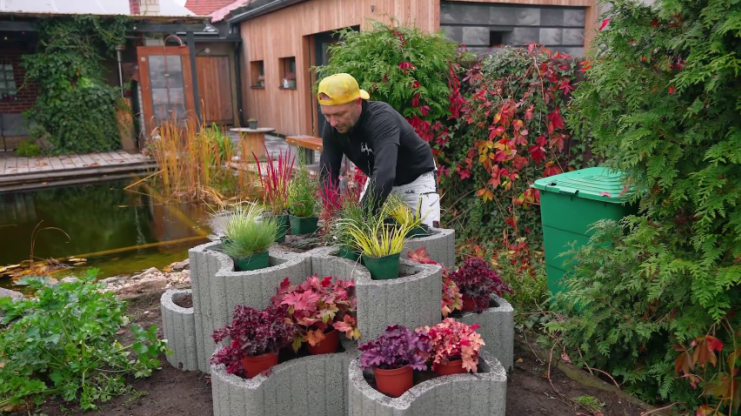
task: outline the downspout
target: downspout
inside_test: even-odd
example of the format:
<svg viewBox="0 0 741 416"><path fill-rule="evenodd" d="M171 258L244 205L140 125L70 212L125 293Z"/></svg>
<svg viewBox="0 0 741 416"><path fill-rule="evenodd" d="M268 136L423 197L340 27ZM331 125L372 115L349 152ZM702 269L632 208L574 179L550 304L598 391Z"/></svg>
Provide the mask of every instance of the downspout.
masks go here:
<svg viewBox="0 0 741 416"><path fill-rule="evenodd" d="M242 42L240 38L240 40L234 43L234 58L236 82L237 107L238 113L238 120L239 126L246 126L244 119L243 107L242 92L241 62L241 46Z"/></svg>

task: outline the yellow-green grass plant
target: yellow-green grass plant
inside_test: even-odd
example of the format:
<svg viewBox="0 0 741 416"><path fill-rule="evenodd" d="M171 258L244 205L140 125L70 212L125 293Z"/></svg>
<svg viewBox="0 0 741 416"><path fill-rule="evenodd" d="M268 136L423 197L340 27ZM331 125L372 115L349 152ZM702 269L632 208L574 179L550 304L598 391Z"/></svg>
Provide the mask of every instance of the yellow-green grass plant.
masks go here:
<svg viewBox="0 0 741 416"><path fill-rule="evenodd" d="M269 263L268 249L274 242L278 236L280 224L274 216L264 215L264 208L255 204L248 203L237 205L224 225L224 237L222 241L222 251L233 259L238 270L253 270L268 267Z"/></svg>

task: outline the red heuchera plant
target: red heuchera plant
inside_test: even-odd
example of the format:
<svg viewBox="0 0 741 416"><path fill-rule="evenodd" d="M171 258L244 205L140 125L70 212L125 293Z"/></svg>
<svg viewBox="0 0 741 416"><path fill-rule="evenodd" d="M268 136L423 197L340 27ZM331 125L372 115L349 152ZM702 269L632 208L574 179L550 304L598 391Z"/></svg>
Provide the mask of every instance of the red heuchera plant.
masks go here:
<svg viewBox="0 0 741 416"><path fill-rule="evenodd" d="M284 156L282 150L279 154L277 160L272 157L265 147L265 152L267 159L267 163L264 176L262 171L261 164L253 151L253 156L256 162L259 176L262 188L262 198L265 203L271 207L271 212L275 215L280 215L284 213L288 203L288 188L293 169L295 158L287 150Z"/></svg>
<svg viewBox="0 0 741 416"><path fill-rule="evenodd" d="M440 323L432 327L427 326L416 329L416 333L426 333L430 340L432 348L430 355L433 371L438 364L445 364L451 361L461 359L463 368L471 372L477 372L478 359L481 347L485 345L480 334L474 331L479 328L479 324L469 325L457 321L451 318L446 318Z"/></svg>
<svg viewBox="0 0 741 416"><path fill-rule="evenodd" d="M217 344L228 338L230 339L230 343L217 351L211 359L212 364L225 364L227 373L244 376L244 371L241 363L243 358L256 356L267 353L276 353L282 348L290 344L295 332L295 326L288 317L287 307L272 305L263 310L258 310L237 304L234 311L232 323L223 328L218 329L213 332L212 337Z"/></svg>
<svg viewBox="0 0 741 416"><path fill-rule="evenodd" d="M510 286L503 282L499 276L494 270L490 268L487 262L477 257L473 257L467 259L463 266L456 271L450 274L450 278L454 281L464 295L472 299L475 305L474 310L479 314L488 307L491 293L496 293L498 297L504 292L514 293Z"/></svg>
<svg viewBox="0 0 741 416"><path fill-rule="evenodd" d="M462 295L456 283L449 278L449 269L443 265L442 276L443 283L442 290L441 311L443 316L446 317L456 310L462 310ZM440 264L430 258L425 247L421 247L415 250L411 250L408 254L409 260L424 264Z"/></svg>
<svg viewBox="0 0 741 416"><path fill-rule="evenodd" d="M349 339L357 339L361 336L354 316L356 309L356 299L354 295L354 281L336 279L333 283L331 275L320 279L316 274L309 277L300 285L292 285L286 277L277 289L277 294L270 299L274 305L284 305L288 307L289 320L295 324L297 329L293 337L293 347L296 352L305 341L314 346L326 338L325 333L335 329L344 333Z"/></svg>
<svg viewBox="0 0 741 416"><path fill-rule="evenodd" d="M385 332L375 339L360 345L358 349L362 352L360 358L361 368L366 369L374 367L382 369L397 369L409 365L416 370L423 371L427 369L425 359L430 354L431 348L429 337L425 332L414 332L401 325L389 325Z"/></svg>

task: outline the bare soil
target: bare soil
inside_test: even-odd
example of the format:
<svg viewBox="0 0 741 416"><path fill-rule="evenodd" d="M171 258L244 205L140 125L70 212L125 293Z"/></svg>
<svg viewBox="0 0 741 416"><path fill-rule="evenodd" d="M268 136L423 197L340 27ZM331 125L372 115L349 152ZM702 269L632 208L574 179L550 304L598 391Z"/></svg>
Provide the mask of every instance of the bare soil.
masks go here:
<svg viewBox="0 0 741 416"><path fill-rule="evenodd" d="M537 415L558 416L640 416L644 410L615 393L592 387L587 387L570 379L554 365L551 369L550 381L546 376L548 365L537 358L529 348L522 348L517 343L515 351L515 368L509 376L507 391L507 414L514 416L533 416ZM72 406L59 400L49 401L36 410L37 414L42 413L48 416L102 415L119 416L213 416L211 389L208 375L196 372L182 372L169 365L163 356L161 370L155 371L152 377L145 379L131 380L134 390L130 393L100 405L100 410L81 412L77 406ZM155 293L129 302L129 314L133 321L145 327L152 325L161 327L159 301L160 294ZM582 396L592 396L605 405L599 410L592 410L576 404L573 400Z"/></svg>
<svg viewBox="0 0 741 416"><path fill-rule="evenodd" d="M193 303L192 294L186 294L182 296L175 299L173 299L173 303L183 308L189 308L193 307Z"/></svg>

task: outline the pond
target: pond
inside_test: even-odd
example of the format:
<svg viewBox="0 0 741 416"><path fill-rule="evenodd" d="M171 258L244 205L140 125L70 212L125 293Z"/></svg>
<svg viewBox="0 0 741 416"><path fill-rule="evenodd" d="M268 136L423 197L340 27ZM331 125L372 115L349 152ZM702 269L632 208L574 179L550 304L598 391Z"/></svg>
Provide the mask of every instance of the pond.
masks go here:
<svg viewBox="0 0 741 416"><path fill-rule="evenodd" d="M19 263L30 258L32 250L34 259L66 259L71 256L87 258L86 264L70 271L74 274L82 274L86 268L100 268L99 278L136 272L151 267L161 268L174 262L186 259L188 249L206 241L210 231L207 220L211 211L208 206L201 204L164 203L157 193L146 186L128 190L123 190L132 180L100 183L27 192L0 193L0 267ZM0 275L0 286L12 287L12 280Z"/></svg>

